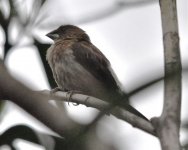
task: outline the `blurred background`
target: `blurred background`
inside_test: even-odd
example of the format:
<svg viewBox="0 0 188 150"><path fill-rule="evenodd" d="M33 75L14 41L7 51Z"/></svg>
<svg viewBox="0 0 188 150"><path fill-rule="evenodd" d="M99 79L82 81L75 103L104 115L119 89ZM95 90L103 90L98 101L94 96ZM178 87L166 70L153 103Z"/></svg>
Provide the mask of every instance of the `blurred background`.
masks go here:
<svg viewBox="0 0 188 150"><path fill-rule="evenodd" d="M52 77L51 71L46 61L46 50L53 42L45 36L48 32L58 27L63 24L73 24L78 26L88 33L92 41L106 56L110 60L111 64L121 83L124 90L128 93L134 91L135 89L164 76L164 63L160 8L157 0L63 0L0 0L0 57L4 59L6 65L12 75L20 81L34 90L41 90L54 88L56 85ZM114 149L121 150L129 149L134 150L138 149L149 150L159 150L160 146L158 139L142 131L132 127L131 125L112 116L106 116L98 123L96 133L98 138L106 144L113 145ZM188 112L186 108L188 105L188 91L188 57L188 0L177 0L180 38L181 55L183 68L182 115L182 125L180 138L183 145L188 145ZM52 135L56 134L19 107L8 101L0 101L0 134L5 133L7 129L20 124L29 127L34 130ZM163 82L162 80L132 95L130 100L132 105L150 119L155 116L160 116L163 103ZM66 104L66 108L68 113L72 119L81 124L87 124L91 122L96 114L97 110L80 105L76 106ZM45 149L44 147L32 144L27 141L17 139L14 145L17 149ZM0 149L10 149L7 145L2 145Z"/></svg>

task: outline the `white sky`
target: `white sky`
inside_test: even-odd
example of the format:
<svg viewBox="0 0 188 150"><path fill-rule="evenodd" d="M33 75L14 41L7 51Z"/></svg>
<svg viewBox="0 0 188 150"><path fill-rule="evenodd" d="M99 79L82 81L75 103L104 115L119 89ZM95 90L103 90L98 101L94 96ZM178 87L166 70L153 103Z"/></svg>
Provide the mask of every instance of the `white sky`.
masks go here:
<svg viewBox="0 0 188 150"><path fill-rule="evenodd" d="M163 56L162 37L159 7L157 3L146 6L126 9L116 14L106 18L89 23L79 24L90 36L92 41L107 57L110 61L114 70L126 91L129 91L149 80L159 77L163 75ZM112 140L118 141L120 150L126 149L137 150L135 149L145 150L150 149L155 150L159 150L160 146L157 139L143 132L132 127L126 123L111 116L112 117L106 117L104 121L101 121L98 129L98 133L103 141L109 142ZM38 53L34 47L17 47L9 55L6 63L11 73L32 88L37 90L50 89L40 63ZM97 3L93 0L88 1L84 0L76 1L76 2L72 0L68 1L65 0L63 5L58 5L52 14L54 14L63 7L62 14L63 15L62 19L71 18L71 21L77 23L82 16L87 17L94 12L113 6L113 0L108 1L106 0L101 3ZM132 98L134 106L149 118L155 116L159 116L162 108L163 90L162 81L152 87L140 92ZM50 132L49 130L34 119L12 104L9 104L5 111L6 115L0 125L0 133L7 128L16 124L24 123L38 130ZM188 35L188 0L179 0L178 3L179 22L181 45L181 53L183 65L184 67L188 67L188 41L187 43ZM71 106L67 107L72 118L80 122L88 123L91 119L90 115L95 113L95 109L90 109L83 106ZM188 73L183 74L183 106L188 106L186 99L188 95L185 91L188 87ZM188 119L188 112L183 107L182 116L183 119ZM40 38L47 40L45 34L49 31L45 30L39 34ZM181 133L181 141L185 141L187 137ZM47 26L48 19L42 26ZM0 49L0 55L2 55L2 51ZM107 138L112 136L112 139Z"/></svg>

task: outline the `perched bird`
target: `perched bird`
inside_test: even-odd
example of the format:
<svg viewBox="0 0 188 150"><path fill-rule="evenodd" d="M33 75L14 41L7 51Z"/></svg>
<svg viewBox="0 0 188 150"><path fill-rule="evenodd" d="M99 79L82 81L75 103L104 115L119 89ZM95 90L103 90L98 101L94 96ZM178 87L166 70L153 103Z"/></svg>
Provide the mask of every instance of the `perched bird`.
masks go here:
<svg viewBox="0 0 188 150"><path fill-rule="evenodd" d="M56 82L59 88L63 91L79 91L84 94L92 96L98 98L102 100L107 101L114 105L117 105L147 120L148 119L144 116L134 108L128 104L128 101L125 93L121 89L116 78L109 61L99 49L91 43L89 36L81 29L75 26L71 25L63 25L51 32L45 35L55 41L47 51L47 60L51 68Z"/></svg>

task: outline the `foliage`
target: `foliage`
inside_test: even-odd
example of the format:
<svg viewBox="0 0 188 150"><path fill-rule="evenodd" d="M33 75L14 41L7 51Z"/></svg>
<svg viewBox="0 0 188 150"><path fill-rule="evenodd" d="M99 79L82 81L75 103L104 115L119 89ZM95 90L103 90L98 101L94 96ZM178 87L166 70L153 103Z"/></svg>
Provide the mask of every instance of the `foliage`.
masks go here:
<svg viewBox="0 0 188 150"><path fill-rule="evenodd" d="M5 39L3 47L4 53L4 61L6 61L7 55L12 49L14 47L22 40L22 37L26 35L33 39L33 44L36 46L39 53L47 75L49 83L50 84L52 88L56 86L56 84L53 79L53 76L50 69L48 64L47 64L45 56L46 56L46 50L49 46L49 44L45 44L43 43L34 36L31 32L31 28L35 28L38 24L39 22L35 23L38 15L41 11L42 8L46 2L46 0L34 0L32 3L32 10L28 15L27 8L21 10L20 8L22 4L22 1L14 0L6 0L4 6L3 4L0 8L0 26L2 27L4 34ZM57 150L62 148L64 143L62 138L54 137L56 136L47 135L41 133L35 130L23 125L18 125L9 129L2 134L0 136L0 146L5 145L9 145L11 149L16 149L13 145L14 140L18 139L22 139L44 146L47 150L50 147ZM19 32L18 37L15 42L11 42L11 35L10 33L12 29L17 23L20 27L18 28ZM4 101L0 101L0 113L3 109L4 105ZM53 141L50 143L54 143L54 145L49 145L48 142L49 144L49 139ZM5 9L9 9L8 16L5 12ZM0 6L2 2L4 1L0 1Z"/></svg>

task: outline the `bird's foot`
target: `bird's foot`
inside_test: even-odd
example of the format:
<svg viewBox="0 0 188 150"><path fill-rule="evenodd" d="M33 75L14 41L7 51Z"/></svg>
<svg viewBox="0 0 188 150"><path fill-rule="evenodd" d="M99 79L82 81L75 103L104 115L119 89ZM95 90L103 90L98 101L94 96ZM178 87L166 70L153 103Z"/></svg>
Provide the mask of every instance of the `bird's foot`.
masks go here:
<svg viewBox="0 0 188 150"><path fill-rule="evenodd" d="M81 91L72 90L68 91L67 90L66 97L68 102L68 106L71 101L71 98L73 94L81 94L82 92ZM77 103L73 103L74 106L80 105Z"/></svg>
<svg viewBox="0 0 188 150"><path fill-rule="evenodd" d="M65 92L69 91L67 89L63 89L59 87L56 87L50 91L51 93L52 94L53 94L59 91Z"/></svg>
<svg viewBox="0 0 188 150"><path fill-rule="evenodd" d="M52 94L58 92L58 91L62 91L63 90L59 87L55 87L55 88L51 90L51 92Z"/></svg>

